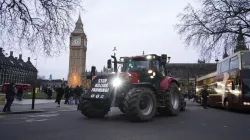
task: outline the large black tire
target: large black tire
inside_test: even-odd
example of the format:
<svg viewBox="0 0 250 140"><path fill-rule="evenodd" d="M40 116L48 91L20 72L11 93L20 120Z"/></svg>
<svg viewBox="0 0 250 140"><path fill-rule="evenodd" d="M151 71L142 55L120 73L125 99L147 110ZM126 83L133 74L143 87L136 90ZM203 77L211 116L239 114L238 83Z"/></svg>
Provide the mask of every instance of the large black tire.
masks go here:
<svg viewBox="0 0 250 140"><path fill-rule="evenodd" d="M94 107L92 103L90 101L86 100L84 100L81 104L80 110L81 108L81 113L85 116L89 118L100 118L104 117L109 111L111 109L107 107L99 108Z"/></svg>
<svg viewBox="0 0 250 140"><path fill-rule="evenodd" d="M124 103L124 109L126 113L130 118L131 121L148 121L152 120L155 114L156 110L156 98L152 91L149 89L135 88L130 91L125 98ZM148 100L148 102L146 101L143 102L143 99ZM145 106L145 109L144 110L141 108L144 108ZM145 103L146 104L146 108L145 105ZM144 107L142 107L143 105Z"/></svg>
<svg viewBox="0 0 250 140"><path fill-rule="evenodd" d="M177 84L178 83L173 82L171 83L170 83L168 91L166 94L165 98L165 102L166 106L165 107L161 107L157 108L157 111L162 115L177 116L179 113L181 109L181 101L180 92L178 88L179 88Z"/></svg>

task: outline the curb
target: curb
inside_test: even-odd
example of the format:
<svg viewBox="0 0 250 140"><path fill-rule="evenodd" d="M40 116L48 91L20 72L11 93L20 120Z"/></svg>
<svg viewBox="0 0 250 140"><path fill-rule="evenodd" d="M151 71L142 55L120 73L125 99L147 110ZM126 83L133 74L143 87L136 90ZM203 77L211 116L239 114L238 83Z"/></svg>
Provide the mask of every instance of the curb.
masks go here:
<svg viewBox="0 0 250 140"><path fill-rule="evenodd" d="M44 110L38 110L34 111L30 110L32 111L26 111L12 112L0 112L0 115L4 115L15 114L25 114L34 113L38 113L49 112Z"/></svg>

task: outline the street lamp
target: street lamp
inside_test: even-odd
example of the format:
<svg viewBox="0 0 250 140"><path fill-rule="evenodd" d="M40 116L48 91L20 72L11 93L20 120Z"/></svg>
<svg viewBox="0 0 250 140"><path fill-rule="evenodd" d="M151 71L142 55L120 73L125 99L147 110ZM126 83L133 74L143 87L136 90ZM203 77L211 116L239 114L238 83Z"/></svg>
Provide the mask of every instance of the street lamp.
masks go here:
<svg viewBox="0 0 250 140"><path fill-rule="evenodd" d="M117 51L116 47L114 47L113 51L114 53L114 57Z"/></svg>

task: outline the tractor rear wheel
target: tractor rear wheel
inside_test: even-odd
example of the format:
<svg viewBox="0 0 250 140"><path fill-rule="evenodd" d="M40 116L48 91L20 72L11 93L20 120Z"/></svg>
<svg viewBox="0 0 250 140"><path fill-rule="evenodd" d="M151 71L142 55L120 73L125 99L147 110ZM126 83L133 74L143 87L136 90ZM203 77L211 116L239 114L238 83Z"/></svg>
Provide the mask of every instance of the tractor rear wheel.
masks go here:
<svg viewBox="0 0 250 140"><path fill-rule="evenodd" d="M181 102L180 91L179 91L177 83L173 82L169 85L169 89L167 93L166 91L165 102L166 106L164 107L158 108L157 111L162 115L167 115L174 116L178 115L181 108Z"/></svg>
<svg viewBox="0 0 250 140"><path fill-rule="evenodd" d="M98 108L93 105L90 101L86 100L84 100L81 104L81 113L85 116L89 118L101 118L103 117L109 112L110 108L106 107Z"/></svg>
<svg viewBox="0 0 250 140"><path fill-rule="evenodd" d="M153 116L154 117L156 110L156 98L152 91L149 89L145 89L137 88L130 91L125 98L124 103L124 109L127 115L129 115L130 119L133 121L147 121L152 120Z"/></svg>

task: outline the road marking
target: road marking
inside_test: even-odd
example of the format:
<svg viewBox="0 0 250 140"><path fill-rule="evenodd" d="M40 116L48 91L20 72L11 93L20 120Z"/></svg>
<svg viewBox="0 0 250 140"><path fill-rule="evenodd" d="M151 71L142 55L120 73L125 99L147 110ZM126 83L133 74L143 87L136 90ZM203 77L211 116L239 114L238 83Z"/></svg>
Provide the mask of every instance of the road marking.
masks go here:
<svg viewBox="0 0 250 140"><path fill-rule="evenodd" d="M32 119L27 119L29 120L24 120L29 123L34 122L39 122L49 120L47 119L42 119L38 120Z"/></svg>
<svg viewBox="0 0 250 140"><path fill-rule="evenodd" d="M47 118L48 117L53 117L61 115L59 114L42 114L40 115L30 115L27 117L35 118L39 117L43 117Z"/></svg>

